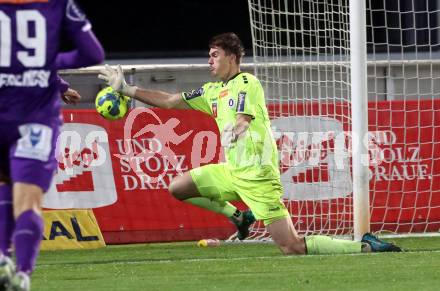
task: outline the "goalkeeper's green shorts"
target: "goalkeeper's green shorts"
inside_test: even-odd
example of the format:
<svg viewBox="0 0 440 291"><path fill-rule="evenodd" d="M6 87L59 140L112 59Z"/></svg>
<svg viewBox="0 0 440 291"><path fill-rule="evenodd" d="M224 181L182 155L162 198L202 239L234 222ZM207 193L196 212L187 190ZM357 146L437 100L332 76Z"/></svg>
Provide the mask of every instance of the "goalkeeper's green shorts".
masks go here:
<svg viewBox="0 0 440 291"><path fill-rule="evenodd" d="M232 176L226 164L210 164L198 168L192 169L190 174L201 196L215 200L228 201L236 201L241 200L250 208L257 219L262 220L266 226L275 221L289 216L288 211L281 200L282 192L282 187L279 179L261 180L245 180Z"/></svg>

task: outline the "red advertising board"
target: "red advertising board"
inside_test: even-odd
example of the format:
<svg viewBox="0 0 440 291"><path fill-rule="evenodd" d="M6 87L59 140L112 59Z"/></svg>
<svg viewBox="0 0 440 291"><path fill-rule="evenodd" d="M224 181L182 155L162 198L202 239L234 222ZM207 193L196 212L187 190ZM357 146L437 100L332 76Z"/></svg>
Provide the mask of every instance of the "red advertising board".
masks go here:
<svg viewBox="0 0 440 291"><path fill-rule="evenodd" d="M440 100L431 100L415 101L392 101L370 102L368 111L369 127L368 137L352 137L369 149L369 157L364 157L369 163L371 222L372 231L384 230L397 233L420 232L437 232L440 228L440 139ZM352 223L344 224L352 221L352 205L351 152L347 150L348 136L350 120L348 116L351 109L348 103L300 103L269 106L274 132L280 149L280 167L285 194L284 198L292 201L290 208L295 224L305 232L311 229L327 231L331 233L343 233L349 231ZM305 132L308 139L302 140L300 132ZM338 149L338 139L346 144Z"/></svg>
<svg viewBox="0 0 440 291"><path fill-rule="evenodd" d="M168 187L173 177L195 167L210 163L217 163L221 157L218 133L214 120L203 113L190 110L145 109L132 110L127 117L119 121L106 121L93 110L67 110L63 112L65 126L58 147L60 153L58 172L44 202L45 208L92 208L107 243L114 243L192 240L208 237L226 238L236 230L224 217L176 200L168 192ZM366 144L375 163L370 166L370 190L372 213L371 222L372 230L385 229L396 232L437 231L440 227L440 150L439 141L440 101L405 102L394 101L369 104L370 134ZM309 227L318 228L317 224L332 224L333 216L351 221L351 180L350 155L346 145L346 138L340 139L345 146L338 152L338 134L348 132L348 105L343 103L335 104L270 105L273 126L275 137L280 148L280 167L285 190L284 197L289 203L296 225L300 220ZM332 214L310 221L299 216L309 217L311 212ZM318 132L302 141L300 132ZM244 204L237 204L241 208L245 208Z"/></svg>
<svg viewBox="0 0 440 291"><path fill-rule="evenodd" d="M179 201L170 195L167 189L173 177L190 169L208 163L218 163L220 152L218 133L214 121L203 113L190 110L145 110L129 115L132 120L131 129L124 132L124 128L129 122L129 117L119 121L108 121L104 119L93 110L64 110L65 126L71 125L67 132L78 132L81 142L75 151L71 149L75 143L67 133L64 137L64 145L59 145L61 152L67 153L60 163L53 189L45 196L45 208L92 208L107 243L121 243L130 242L187 240L215 236L224 238L234 233L234 227L222 216ZM64 177L58 178L66 169L72 172ZM91 126L95 126L84 132L80 130ZM92 159L99 161L94 166ZM175 159L170 161L169 157L174 155ZM166 147L170 152L163 152ZM89 144L84 143L89 138ZM102 132L108 135L103 137Z"/></svg>

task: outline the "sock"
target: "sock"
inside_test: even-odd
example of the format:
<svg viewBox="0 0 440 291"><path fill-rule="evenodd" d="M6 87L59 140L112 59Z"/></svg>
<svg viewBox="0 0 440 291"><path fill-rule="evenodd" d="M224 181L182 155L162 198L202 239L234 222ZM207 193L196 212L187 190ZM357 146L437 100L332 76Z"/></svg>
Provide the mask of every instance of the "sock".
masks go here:
<svg viewBox="0 0 440 291"><path fill-rule="evenodd" d="M347 240L337 239L328 236L318 235L309 236L305 237L306 248L307 250L307 254L336 254L357 253L361 253L362 243L360 242Z"/></svg>
<svg viewBox="0 0 440 291"><path fill-rule="evenodd" d="M230 220L234 223L240 225L242 223L243 219L243 213L238 209L237 208L235 212L234 212L232 216L230 216Z"/></svg>
<svg viewBox="0 0 440 291"><path fill-rule="evenodd" d="M11 257L11 239L13 230L15 225L15 221L13 216L12 195L12 191L10 185L6 184L2 184L0 187L0 252L7 256Z"/></svg>
<svg viewBox="0 0 440 291"><path fill-rule="evenodd" d="M44 226L42 217L32 210L27 210L20 215L16 220L16 225L13 237L16 255L17 271L21 271L30 274L34 269L43 233L43 228Z"/></svg>
<svg viewBox="0 0 440 291"><path fill-rule="evenodd" d="M194 197L184 200L184 201L194 205L217 213L222 214L229 218L235 215L236 211L240 211L235 207L231 203L223 201L212 200L208 198L204 197Z"/></svg>

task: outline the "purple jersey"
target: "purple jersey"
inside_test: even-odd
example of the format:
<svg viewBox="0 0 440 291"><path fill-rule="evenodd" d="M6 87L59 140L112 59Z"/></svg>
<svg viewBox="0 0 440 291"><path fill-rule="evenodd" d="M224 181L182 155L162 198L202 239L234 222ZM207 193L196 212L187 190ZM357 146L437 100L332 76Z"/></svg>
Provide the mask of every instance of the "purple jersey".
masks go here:
<svg viewBox="0 0 440 291"><path fill-rule="evenodd" d="M73 0L0 0L0 122L19 122L36 121L59 115L60 107L60 83L56 73L58 69L72 68L97 64L103 60L103 50L91 31L91 26L89 22ZM62 36L71 40L76 48L69 52L59 53L60 41Z"/></svg>

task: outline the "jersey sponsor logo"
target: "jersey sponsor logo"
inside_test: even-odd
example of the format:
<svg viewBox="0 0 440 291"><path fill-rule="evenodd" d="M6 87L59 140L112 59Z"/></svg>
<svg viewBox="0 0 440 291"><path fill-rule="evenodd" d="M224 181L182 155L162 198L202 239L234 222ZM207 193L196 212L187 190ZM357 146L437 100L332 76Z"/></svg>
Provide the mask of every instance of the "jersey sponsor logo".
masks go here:
<svg viewBox="0 0 440 291"><path fill-rule="evenodd" d="M49 79L51 72L44 70L28 70L20 74L0 74L0 88L5 87L36 87L47 88L49 85Z"/></svg>
<svg viewBox="0 0 440 291"><path fill-rule="evenodd" d="M217 103L212 103L212 111L213 117L215 117L216 119L217 115Z"/></svg>
<svg viewBox="0 0 440 291"><path fill-rule="evenodd" d="M184 96L186 100L190 100L203 95L204 91L203 87L200 88L196 90L193 90L189 92L184 92Z"/></svg>
<svg viewBox="0 0 440 291"><path fill-rule="evenodd" d="M18 141L14 156L24 158L38 160L45 162L49 160L49 155L52 149L51 143L53 134L52 130L49 126L41 124L34 123L30 123L19 126L19 130L21 137Z"/></svg>
<svg viewBox="0 0 440 291"><path fill-rule="evenodd" d="M237 107L236 111L239 112L243 112L245 107L245 102L246 92L242 91L241 91L238 96Z"/></svg>
<svg viewBox="0 0 440 291"><path fill-rule="evenodd" d="M227 89L223 90L222 90L219 95L219 99L220 99L228 95L229 94L229 90Z"/></svg>
<svg viewBox="0 0 440 291"><path fill-rule="evenodd" d="M73 21L80 22L85 20L86 18L85 14L82 11L77 5L74 0L69 0L67 4L66 13L67 18Z"/></svg>

